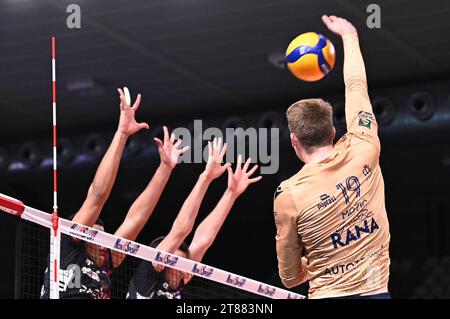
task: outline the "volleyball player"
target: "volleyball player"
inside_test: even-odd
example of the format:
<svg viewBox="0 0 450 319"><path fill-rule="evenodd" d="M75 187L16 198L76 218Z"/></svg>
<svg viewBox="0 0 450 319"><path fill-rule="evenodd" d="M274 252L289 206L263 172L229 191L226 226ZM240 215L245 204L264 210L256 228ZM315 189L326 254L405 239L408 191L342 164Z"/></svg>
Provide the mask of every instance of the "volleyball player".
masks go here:
<svg viewBox="0 0 450 319"><path fill-rule="evenodd" d="M323 16L322 20L327 27L342 38L344 50L345 110L348 131L334 146L335 131L332 121L332 106L321 99L309 99L297 101L287 111L287 119L291 134L291 143L298 158L305 163L301 170L278 187L274 197L274 211L277 230L276 243L280 278L286 287L290 288L309 280L309 298L345 297L350 298L390 298L388 291L389 268L390 262L389 253L390 231L385 205L384 182L379 163L380 143L377 133L378 127L370 102L364 64L355 27L345 19L334 16Z"/></svg>

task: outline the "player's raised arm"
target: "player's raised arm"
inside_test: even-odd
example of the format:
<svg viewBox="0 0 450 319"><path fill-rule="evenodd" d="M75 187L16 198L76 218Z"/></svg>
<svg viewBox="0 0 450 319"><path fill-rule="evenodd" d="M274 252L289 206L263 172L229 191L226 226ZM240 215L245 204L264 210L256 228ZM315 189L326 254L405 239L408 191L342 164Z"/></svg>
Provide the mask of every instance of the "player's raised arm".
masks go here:
<svg viewBox="0 0 450 319"><path fill-rule="evenodd" d="M373 113L368 91L366 72L363 57L360 49L358 36L356 28L347 20L336 16L329 16L323 15L322 20L329 30L342 37L344 50L344 69L346 120L348 129L356 117L361 111L371 113Z"/></svg>
<svg viewBox="0 0 450 319"><path fill-rule="evenodd" d="M227 144L222 145L221 139L214 139L212 144L210 141L208 144L209 154L208 161L205 169L199 178L193 189L185 201L169 233L156 248L173 254L180 246L192 230L202 201L211 182L215 179L221 176L230 165L229 163L222 165L221 164L227 148ZM164 268L155 264L156 271L160 271Z"/></svg>
<svg viewBox="0 0 450 319"><path fill-rule="evenodd" d="M260 176L251 178L258 166L256 165L249 170L250 158L246 161L243 167L241 169L242 158L239 154L236 170L233 174L232 168L228 168L228 187L220 200L213 210L202 222L197 228L195 232L194 237L189 248L189 258L196 261L201 261L205 253L214 242L217 235L228 215L236 199L246 190L249 185L258 181L263 177Z"/></svg>
<svg viewBox="0 0 450 319"><path fill-rule="evenodd" d="M182 142L181 138L175 142L175 136L173 133L169 136L169 130L164 125L163 129L164 133L164 142L157 138L155 139L160 157L160 164L153 177L145 189L133 203L130 208L122 224L117 230L115 235L126 238L131 240L135 240L140 232L147 222L154 210L177 162L179 157L190 148L188 147L179 148Z"/></svg>
<svg viewBox="0 0 450 319"><path fill-rule="evenodd" d="M93 181L89 188L87 196L82 206L72 220L76 222L91 227L95 224L106 201L110 194L112 188L115 181L121 158L128 137L134 134L144 128L149 129L148 123L137 123L135 119L135 113L139 107L141 102L141 97L140 93L132 107L126 103L125 95L122 90L118 89L120 97L120 119L118 127L113 139L98 168Z"/></svg>
<svg viewBox="0 0 450 319"><path fill-rule="evenodd" d="M175 136L173 132L169 138L168 128L164 126L164 142L155 137L155 141L158 147L160 158L160 164L152 179L144 190L131 206L123 222L114 235L132 240L135 240L147 222L153 212L168 181L172 172L176 165L179 157L190 148L188 147L180 148L181 140L175 141ZM113 261L114 267L116 267L125 259L125 254L113 254Z"/></svg>

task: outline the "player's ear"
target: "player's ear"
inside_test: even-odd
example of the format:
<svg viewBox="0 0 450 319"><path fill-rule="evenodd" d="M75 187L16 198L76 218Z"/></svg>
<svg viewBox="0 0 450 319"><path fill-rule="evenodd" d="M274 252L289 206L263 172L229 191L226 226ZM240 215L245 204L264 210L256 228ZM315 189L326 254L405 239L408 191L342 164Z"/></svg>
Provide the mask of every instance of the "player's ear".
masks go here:
<svg viewBox="0 0 450 319"><path fill-rule="evenodd" d="M299 143L298 144L298 140L295 135L291 132L290 135L291 143L292 147L296 148L297 147Z"/></svg>
<svg viewBox="0 0 450 319"><path fill-rule="evenodd" d="M332 141L334 141L334 140L336 136L336 130L334 126L333 127Z"/></svg>

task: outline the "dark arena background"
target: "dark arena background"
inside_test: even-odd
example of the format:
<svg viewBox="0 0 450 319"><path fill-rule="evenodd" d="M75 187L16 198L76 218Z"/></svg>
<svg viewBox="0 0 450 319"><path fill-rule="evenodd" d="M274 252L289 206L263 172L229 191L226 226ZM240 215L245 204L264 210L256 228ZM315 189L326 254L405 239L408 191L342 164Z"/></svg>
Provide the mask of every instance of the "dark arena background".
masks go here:
<svg viewBox="0 0 450 319"><path fill-rule="evenodd" d="M0 0L0 192L19 199L29 206L51 213L53 196L52 153L51 35L57 38L58 166L59 215L66 218L80 208L100 160L113 136L119 117L117 88L127 86L133 98L140 92L143 98L136 120L148 122L151 129L141 131L128 141L114 187L102 213L106 232L114 232L121 223L130 205L145 187L159 164L158 152L152 137L161 136L163 125L193 129L194 120L202 120L203 128L279 128L279 168L275 174L267 174L238 199L214 243L203 259L203 263L283 288L278 275L272 195L279 183L297 172L302 165L292 149L285 114L287 107L301 98L322 97L333 105L337 138L345 133L343 62L342 41L320 22L321 14L333 14L347 18L358 30L366 67L371 100L378 123L382 147L380 163L385 181L386 205L391 231L389 289L393 298L450 298L450 37L450 2L446 0L317 0L254 0L236 1L214 0L70 0ZM0 298L38 298L48 251L48 231L2 212L0 216ZM284 62L287 45L295 36L308 31L322 33L334 43L337 63L331 73L318 82L302 82L291 75ZM146 244L169 231L180 207L206 164L180 163L175 169L152 216L136 241ZM208 189L197 220L202 220L216 204L226 186L226 175ZM68 25L68 5L75 3L81 8L80 28ZM380 27L370 27L368 6L374 3L380 8ZM199 297L206 297L208 290L219 291L208 283L199 283ZM307 294L307 284L291 290ZM231 291L223 293L230 297L248 297ZM123 279L116 281L124 285L130 280L124 270Z"/></svg>

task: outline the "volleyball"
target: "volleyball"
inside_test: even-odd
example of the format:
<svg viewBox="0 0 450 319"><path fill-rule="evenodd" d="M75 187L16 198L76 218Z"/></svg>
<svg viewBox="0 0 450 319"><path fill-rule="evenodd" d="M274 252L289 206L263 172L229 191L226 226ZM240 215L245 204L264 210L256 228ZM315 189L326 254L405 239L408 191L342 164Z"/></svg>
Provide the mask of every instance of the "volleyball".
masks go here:
<svg viewBox="0 0 450 319"><path fill-rule="evenodd" d="M331 41L324 36L315 32L308 32L300 35L293 40L289 45L286 51L286 62L289 69L294 76L299 79L304 81L311 82L317 81L321 79L333 69L335 62L335 50Z"/></svg>

